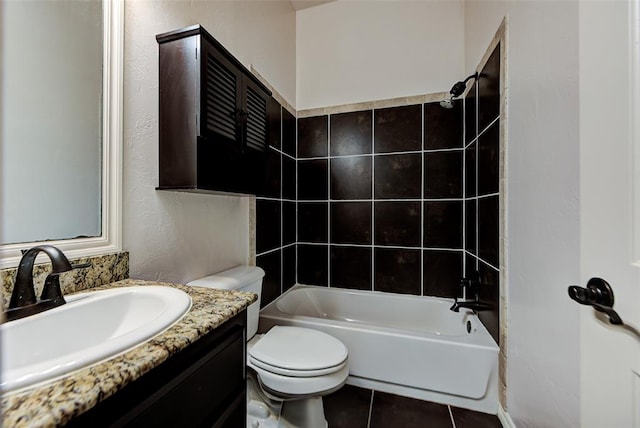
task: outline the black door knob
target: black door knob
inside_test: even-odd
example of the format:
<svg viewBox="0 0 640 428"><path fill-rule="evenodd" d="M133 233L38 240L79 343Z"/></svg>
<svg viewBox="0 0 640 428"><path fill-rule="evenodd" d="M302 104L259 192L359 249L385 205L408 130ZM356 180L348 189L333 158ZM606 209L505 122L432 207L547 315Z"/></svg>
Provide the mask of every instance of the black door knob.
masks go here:
<svg viewBox="0 0 640 428"><path fill-rule="evenodd" d="M568 291L569 297L580 304L592 306L595 309L608 315L611 324L618 325L624 324L618 314L613 310L614 300L614 293L607 281L601 278L594 277L589 280L585 288L577 286L569 286Z"/></svg>

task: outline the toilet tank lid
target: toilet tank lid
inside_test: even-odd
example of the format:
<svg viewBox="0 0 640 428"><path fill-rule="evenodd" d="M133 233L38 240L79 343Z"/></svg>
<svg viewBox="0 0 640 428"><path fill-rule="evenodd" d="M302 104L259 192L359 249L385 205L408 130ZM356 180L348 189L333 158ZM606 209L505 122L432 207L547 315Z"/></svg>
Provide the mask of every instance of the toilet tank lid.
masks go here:
<svg viewBox="0 0 640 428"><path fill-rule="evenodd" d="M227 270L210 275L206 277L194 280L187 283L190 286L196 286L208 288L213 288L231 290L239 289L263 278L266 273L259 267L242 265Z"/></svg>

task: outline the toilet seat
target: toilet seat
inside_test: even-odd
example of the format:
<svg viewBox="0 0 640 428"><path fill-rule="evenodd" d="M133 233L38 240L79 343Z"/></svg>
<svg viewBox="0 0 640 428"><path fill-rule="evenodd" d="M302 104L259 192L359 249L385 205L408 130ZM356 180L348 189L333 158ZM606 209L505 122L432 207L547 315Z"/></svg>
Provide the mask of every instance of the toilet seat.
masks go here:
<svg viewBox="0 0 640 428"><path fill-rule="evenodd" d="M292 398L297 399L325 395L333 392L343 386L347 379L349 374L348 365L338 371L328 375L313 377L290 377L272 373L254 366L250 362L249 365L257 374L258 379L263 389L277 399L287 399Z"/></svg>
<svg viewBox="0 0 640 428"><path fill-rule="evenodd" d="M296 396L312 396L334 390L342 386L345 382L349 373L347 361L348 353L343 343L325 333L301 327L276 326L263 336L257 336L249 342L248 351L248 366L255 370L262 385L272 392L283 397Z"/></svg>
<svg viewBox="0 0 640 428"><path fill-rule="evenodd" d="M319 331L304 328L287 326L275 326L270 331L254 342L248 351L249 361L254 365L272 373L292 377L313 377L327 375L341 370L347 363L348 352L344 344L331 336Z"/></svg>
<svg viewBox="0 0 640 428"><path fill-rule="evenodd" d="M339 365L330 367L324 369L300 371L301 370L291 370L279 367L271 366L253 358L250 358L249 362L254 366L271 373L291 377L315 377L329 375L338 371L345 367L347 363L346 361Z"/></svg>

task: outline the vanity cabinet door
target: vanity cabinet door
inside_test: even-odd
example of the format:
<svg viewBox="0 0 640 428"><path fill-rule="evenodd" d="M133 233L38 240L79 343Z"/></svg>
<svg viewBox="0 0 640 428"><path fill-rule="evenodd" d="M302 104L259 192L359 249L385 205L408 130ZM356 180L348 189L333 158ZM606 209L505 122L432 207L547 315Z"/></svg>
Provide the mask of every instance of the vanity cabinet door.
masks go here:
<svg viewBox="0 0 640 428"><path fill-rule="evenodd" d="M234 400L243 398L241 381L244 370L242 358L238 358L243 348L243 336L241 331L235 331L231 336L184 370L130 411L131 417L122 417L122 426L143 427L179 426L192 427L211 427L226 420L226 409L233 408Z"/></svg>
<svg viewBox="0 0 640 428"><path fill-rule="evenodd" d="M246 311L243 312L127 386L86 413L71 421L69 426L86 427L244 427L246 423L246 374L245 357L246 335Z"/></svg>

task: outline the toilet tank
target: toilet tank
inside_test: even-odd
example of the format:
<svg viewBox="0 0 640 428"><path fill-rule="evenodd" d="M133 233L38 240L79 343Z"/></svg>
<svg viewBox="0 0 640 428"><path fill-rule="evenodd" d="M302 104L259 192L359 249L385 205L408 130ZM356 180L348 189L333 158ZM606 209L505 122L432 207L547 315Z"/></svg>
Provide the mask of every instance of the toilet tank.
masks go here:
<svg viewBox="0 0 640 428"><path fill-rule="evenodd" d="M260 305L262 286L262 281L265 274L261 267L240 265L236 267L201 278L187 283L188 286L196 286L200 287L242 291L257 293L258 299L247 308L247 341L253 337L257 331L258 327Z"/></svg>

